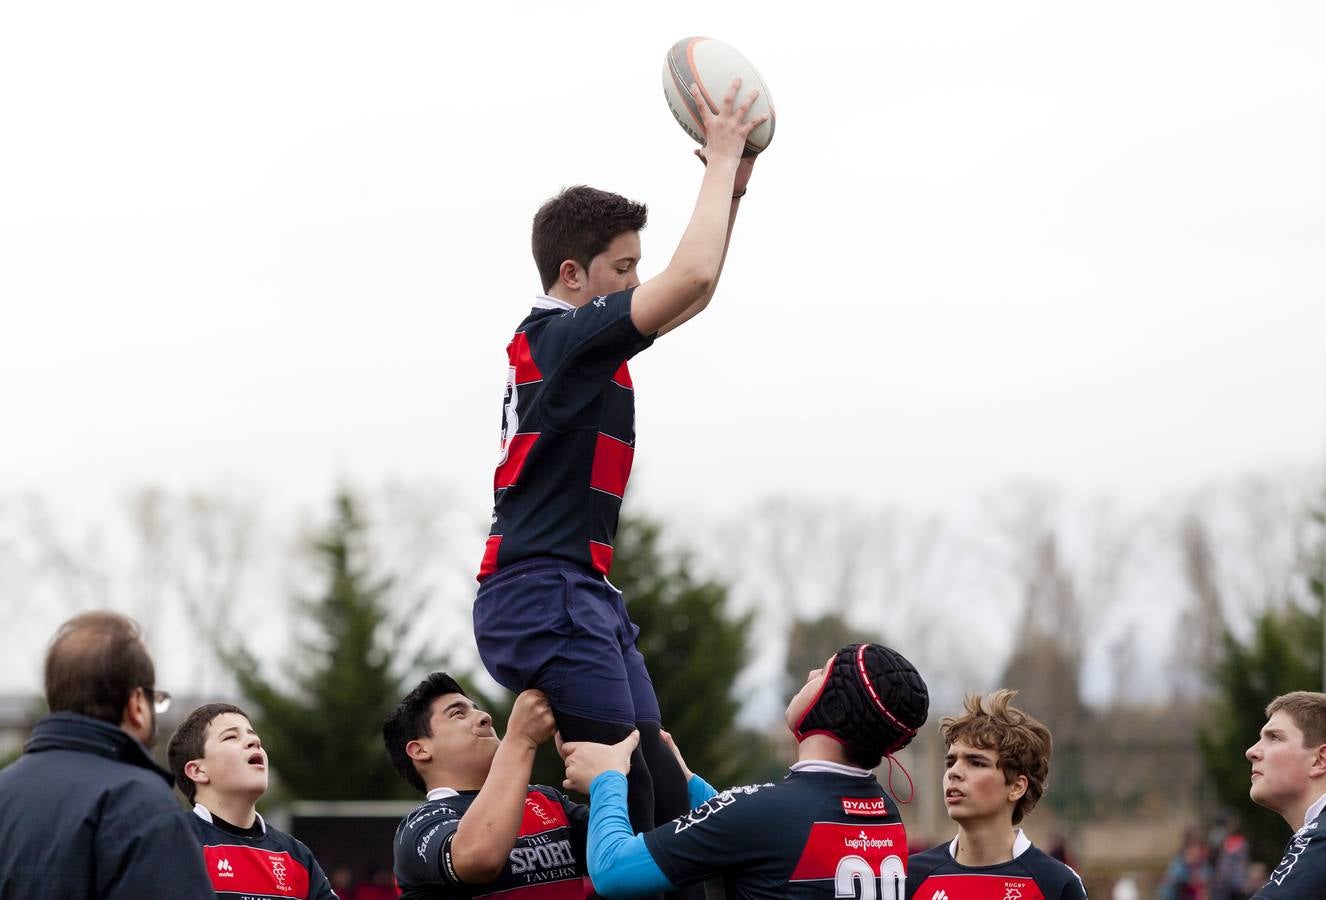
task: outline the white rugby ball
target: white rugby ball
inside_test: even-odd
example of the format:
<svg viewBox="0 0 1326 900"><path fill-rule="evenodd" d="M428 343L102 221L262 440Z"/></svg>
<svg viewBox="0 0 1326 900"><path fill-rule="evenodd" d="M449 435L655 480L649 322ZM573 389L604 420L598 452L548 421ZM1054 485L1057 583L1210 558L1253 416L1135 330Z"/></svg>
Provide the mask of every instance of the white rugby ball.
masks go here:
<svg viewBox="0 0 1326 900"><path fill-rule="evenodd" d="M666 54L663 70L663 87L668 104L676 120L693 139L702 144L706 142L698 109L689 92L689 86L694 82L712 111L716 112L734 78L740 77L742 81L737 103L742 102L752 89L760 92L749 114L750 119L767 112L769 118L748 136L744 155L749 156L762 152L771 142L775 127L773 102L767 86L758 72L742 55L729 45L707 37L689 37L675 43Z"/></svg>

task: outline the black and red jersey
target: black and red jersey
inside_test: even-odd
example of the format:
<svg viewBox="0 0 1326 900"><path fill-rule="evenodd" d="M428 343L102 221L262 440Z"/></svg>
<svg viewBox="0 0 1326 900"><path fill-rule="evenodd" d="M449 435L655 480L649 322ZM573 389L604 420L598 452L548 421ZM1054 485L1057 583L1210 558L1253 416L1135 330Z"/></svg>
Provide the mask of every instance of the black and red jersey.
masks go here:
<svg viewBox="0 0 1326 900"><path fill-rule="evenodd" d="M205 807L196 805L190 819L193 832L201 844L205 863L216 897L237 900L272 900L276 898L296 898L300 900L336 900L336 895L323 871L307 846L290 835L270 827L258 816L257 827L250 833L238 829L222 827Z"/></svg>
<svg viewBox="0 0 1326 900"><path fill-rule="evenodd" d="M662 873L674 884L687 883L721 874L729 900L760 898L855 898L861 900L904 900L908 842L898 812L873 774L830 763L799 763L778 785L759 785L723 790L696 809L644 835L645 844Z"/></svg>
<svg viewBox="0 0 1326 900"><path fill-rule="evenodd" d="M1086 900L1087 896L1080 878L1073 869L1033 846L1019 828L1013 845L1013 860L995 865L980 867L961 866L955 859L956 839L913 856L910 862L907 881L907 900L1036 900Z"/></svg>
<svg viewBox="0 0 1326 900"><path fill-rule="evenodd" d="M508 345L508 376L503 410L500 455L494 478L493 520L478 578L480 582L504 566L536 556L565 559L606 574L611 565L618 516L635 454L634 391L626 361L653 342L636 329L629 316L633 289L596 298L575 309L551 297L540 297Z"/></svg>
<svg viewBox="0 0 1326 900"><path fill-rule="evenodd" d="M585 850L588 822L588 807L575 803L553 788L535 785L528 788L520 829L505 866L497 878L485 885L463 884L455 872L451 857L451 846L461 819L479 793L475 791L455 792L440 788L430 792L428 801L410 813L399 825L395 836L394 873L402 900L457 900L495 896L508 900L584 900Z"/></svg>

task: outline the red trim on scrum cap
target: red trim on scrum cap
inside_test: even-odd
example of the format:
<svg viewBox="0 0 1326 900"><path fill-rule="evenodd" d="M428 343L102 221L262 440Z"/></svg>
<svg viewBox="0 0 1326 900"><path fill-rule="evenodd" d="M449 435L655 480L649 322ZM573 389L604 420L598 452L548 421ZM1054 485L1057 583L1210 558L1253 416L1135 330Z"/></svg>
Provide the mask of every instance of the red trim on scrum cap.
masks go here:
<svg viewBox="0 0 1326 900"><path fill-rule="evenodd" d="M801 727L805 719L814 708L828 683L831 673L825 672L818 691L803 711L792 731L798 743L811 734L824 734L842 743L840 738L826 731L817 729L810 732L802 733Z"/></svg>
<svg viewBox="0 0 1326 900"><path fill-rule="evenodd" d="M905 725L896 718L880 699L868 675L864 661L864 653L869 644L863 642L857 649L856 660L858 673L867 690L868 694L875 705L895 727L902 731L909 739L917 734L917 729Z"/></svg>

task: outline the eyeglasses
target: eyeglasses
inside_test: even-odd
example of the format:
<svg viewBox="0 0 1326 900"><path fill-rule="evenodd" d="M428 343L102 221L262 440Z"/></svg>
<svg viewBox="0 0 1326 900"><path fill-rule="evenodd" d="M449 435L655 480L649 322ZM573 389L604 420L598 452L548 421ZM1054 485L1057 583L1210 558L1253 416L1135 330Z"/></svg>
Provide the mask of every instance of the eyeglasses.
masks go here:
<svg viewBox="0 0 1326 900"><path fill-rule="evenodd" d="M152 704L156 714L164 714L170 707L172 698L169 692L156 690L146 687L142 687L143 692Z"/></svg>

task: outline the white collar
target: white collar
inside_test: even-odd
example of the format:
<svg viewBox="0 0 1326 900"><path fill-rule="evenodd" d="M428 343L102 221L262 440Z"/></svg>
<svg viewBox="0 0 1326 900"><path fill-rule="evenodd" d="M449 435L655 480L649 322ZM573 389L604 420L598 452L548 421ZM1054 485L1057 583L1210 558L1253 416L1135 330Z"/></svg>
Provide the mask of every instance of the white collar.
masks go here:
<svg viewBox="0 0 1326 900"><path fill-rule="evenodd" d="M194 814L210 824L214 824L214 819L212 813L200 803L195 803L193 810ZM255 811L255 816L258 823L261 827L261 832L265 835L267 830L263 817Z"/></svg>
<svg viewBox="0 0 1326 900"><path fill-rule="evenodd" d="M425 798L430 801L441 800L460 795L457 790L447 787L439 787L428 791Z"/></svg>
<svg viewBox="0 0 1326 900"><path fill-rule="evenodd" d="M871 771L847 765L824 760L804 760L791 765L790 770L794 772L814 772L839 774L859 777L872 775Z"/></svg>
<svg viewBox="0 0 1326 900"><path fill-rule="evenodd" d="M1322 794L1307 810L1302 828L1305 827L1316 819L1326 808L1326 794Z"/></svg>
<svg viewBox="0 0 1326 900"><path fill-rule="evenodd" d="M535 297L533 305L534 309L556 309L573 310L577 308L573 305L565 301L546 294L540 294Z"/></svg>
<svg viewBox="0 0 1326 900"><path fill-rule="evenodd" d="M1013 845L1013 859L1017 858L1031 848L1032 844L1030 840L1026 837L1022 829L1015 829L1015 839ZM956 836L950 843L948 848L950 856L956 861L956 856L958 845L958 837Z"/></svg>

